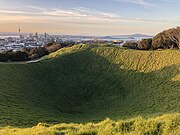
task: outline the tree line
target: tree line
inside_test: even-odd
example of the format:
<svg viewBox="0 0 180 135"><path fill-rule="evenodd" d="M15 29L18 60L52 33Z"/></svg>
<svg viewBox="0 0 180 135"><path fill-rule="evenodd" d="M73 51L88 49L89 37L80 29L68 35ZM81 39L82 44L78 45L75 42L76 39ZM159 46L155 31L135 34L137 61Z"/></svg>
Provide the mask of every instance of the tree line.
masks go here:
<svg viewBox="0 0 180 135"><path fill-rule="evenodd" d="M64 47L68 47L73 45L76 43L72 42L67 42L59 44L55 43L50 43L42 47L26 48L22 48L21 50L17 51L10 50L2 52L1 54L0 52L0 62L17 61L23 61L34 60L42 57L58 50Z"/></svg>
<svg viewBox="0 0 180 135"><path fill-rule="evenodd" d="M176 27L178 28L174 28L166 30L158 34L152 38L150 39L144 39L140 41L136 42L137 41L129 41L124 44L123 47L126 47L132 49L144 50L148 50L165 49L180 49L180 27Z"/></svg>

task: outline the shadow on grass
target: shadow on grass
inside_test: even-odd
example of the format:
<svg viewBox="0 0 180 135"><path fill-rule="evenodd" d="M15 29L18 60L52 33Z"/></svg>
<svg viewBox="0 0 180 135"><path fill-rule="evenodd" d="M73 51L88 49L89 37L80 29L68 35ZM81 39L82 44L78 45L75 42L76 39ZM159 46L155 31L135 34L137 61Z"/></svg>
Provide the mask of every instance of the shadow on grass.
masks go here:
<svg viewBox="0 0 180 135"><path fill-rule="evenodd" d="M179 75L179 65L174 65L162 68L162 69L148 73L144 73L126 69L121 69L121 64L116 65L109 61L105 58L89 50L83 50L71 54L60 56L56 58L39 62L38 63L24 64L0 65L0 126L13 126L30 127L36 125L40 122L54 124L54 123L67 122L65 123L73 122L77 123L81 122L85 123L94 121L97 122L108 117L114 119L127 118L141 115L142 116L148 116L160 114L178 112L180 107L179 95L180 81L172 81L172 78Z"/></svg>

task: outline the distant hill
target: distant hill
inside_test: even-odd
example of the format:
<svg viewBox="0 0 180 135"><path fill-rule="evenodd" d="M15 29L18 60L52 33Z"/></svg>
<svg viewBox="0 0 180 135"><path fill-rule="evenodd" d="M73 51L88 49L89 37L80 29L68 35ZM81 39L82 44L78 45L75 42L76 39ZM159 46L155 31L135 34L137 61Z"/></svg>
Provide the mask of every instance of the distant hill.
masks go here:
<svg viewBox="0 0 180 135"><path fill-rule="evenodd" d="M115 38L152 38L154 36L142 34L133 34L131 35L112 35L108 37Z"/></svg>
<svg viewBox="0 0 180 135"><path fill-rule="evenodd" d="M131 34L133 35L129 35L127 36L138 37L154 37L150 35L140 34ZM123 35L126 36L128 35Z"/></svg>

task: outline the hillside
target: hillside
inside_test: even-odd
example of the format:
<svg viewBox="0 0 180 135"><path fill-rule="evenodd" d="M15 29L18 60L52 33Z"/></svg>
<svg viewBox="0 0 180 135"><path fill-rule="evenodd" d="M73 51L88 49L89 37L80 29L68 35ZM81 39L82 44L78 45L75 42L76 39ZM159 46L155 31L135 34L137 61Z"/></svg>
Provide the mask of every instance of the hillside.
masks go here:
<svg viewBox="0 0 180 135"><path fill-rule="evenodd" d="M138 116L141 116L147 118L164 114L172 114L180 112L180 58L180 50L163 50L149 51L129 50L118 47L105 45L101 46L96 45L92 46L82 45L78 45L68 48L64 48L50 55L40 62L34 63L0 63L0 127L8 126L21 127L30 127L36 125L40 122L50 124L64 122L68 123L71 122L77 123L82 122L97 122L106 118L117 119L126 119Z"/></svg>

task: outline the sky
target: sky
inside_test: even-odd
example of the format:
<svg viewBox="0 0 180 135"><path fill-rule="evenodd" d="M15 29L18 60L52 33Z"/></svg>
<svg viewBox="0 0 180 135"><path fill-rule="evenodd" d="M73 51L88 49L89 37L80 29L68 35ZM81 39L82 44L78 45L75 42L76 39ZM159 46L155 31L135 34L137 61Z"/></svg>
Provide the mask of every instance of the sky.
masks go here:
<svg viewBox="0 0 180 135"><path fill-rule="evenodd" d="M20 26L22 32L29 32L33 33L35 32L42 33L47 32L51 34L92 35L118 35L139 33L151 35L154 35L166 29L179 26L180 22L180 0L0 0L0 32L18 32L18 27Z"/></svg>

